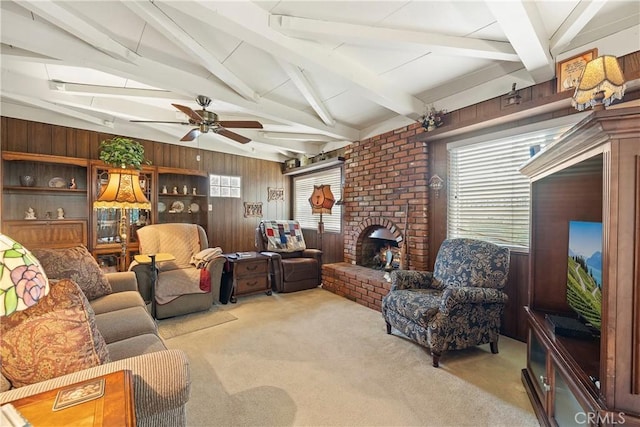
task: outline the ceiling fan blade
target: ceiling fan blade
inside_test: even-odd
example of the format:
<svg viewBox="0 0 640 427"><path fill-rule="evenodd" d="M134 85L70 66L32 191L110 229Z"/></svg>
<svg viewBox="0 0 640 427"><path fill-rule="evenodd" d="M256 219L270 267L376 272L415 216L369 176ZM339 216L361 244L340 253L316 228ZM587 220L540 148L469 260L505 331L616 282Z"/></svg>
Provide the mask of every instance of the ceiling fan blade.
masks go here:
<svg viewBox="0 0 640 427"><path fill-rule="evenodd" d="M137 123L156 123L175 124L187 125L191 124L189 122L171 121L163 121L145 120L130 120L130 122Z"/></svg>
<svg viewBox="0 0 640 427"><path fill-rule="evenodd" d="M200 132L198 128L195 128L191 130L179 141L192 141L197 138Z"/></svg>
<svg viewBox="0 0 640 427"><path fill-rule="evenodd" d="M189 107L177 104L172 104L175 108L179 110L185 114L197 123L201 122L204 120L200 115L190 108Z"/></svg>
<svg viewBox="0 0 640 427"><path fill-rule="evenodd" d="M228 128L251 128L262 129L263 127L261 123L256 121L218 121L217 123L221 126Z"/></svg>
<svg viewBox="0 0 640 427"><path fill-rule="evenodd" d="M240 143L245 144L251 141L252 140L236 133L230 131L226 129L219 128L216 132L217 133Z"/></svg>

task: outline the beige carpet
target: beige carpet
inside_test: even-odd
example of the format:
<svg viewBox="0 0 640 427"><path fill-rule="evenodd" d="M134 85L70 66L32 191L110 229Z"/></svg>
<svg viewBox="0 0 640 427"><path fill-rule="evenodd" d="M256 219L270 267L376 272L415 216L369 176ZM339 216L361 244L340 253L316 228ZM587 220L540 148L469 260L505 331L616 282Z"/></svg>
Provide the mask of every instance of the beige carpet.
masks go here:
<svg viewBox="0 0 640 427"><path fill-rule="evenodd" d="M261 295L239 298L238 304L223 306L223 310L233 314L238 320L167 340L168 347L186 349L191 361L192 393L186 408L189 426L538 426L537 422L520 380L520 371L525 365L525 344L501 336L499 355L490 354L489 345L443 354L439 368L433 368L428 351L397 335L387 335L382 314L321 289L288 294Z"/></svg>
<svg viewBox="0 0 640 427"><path fill-rule="evenodd" d="M158 320L158 329L161 336L166 340L178 336L219 325L237 319L237 318L227 311L222 310L219 306L215 306L206 312L199 312L167 319Z"/></svg>

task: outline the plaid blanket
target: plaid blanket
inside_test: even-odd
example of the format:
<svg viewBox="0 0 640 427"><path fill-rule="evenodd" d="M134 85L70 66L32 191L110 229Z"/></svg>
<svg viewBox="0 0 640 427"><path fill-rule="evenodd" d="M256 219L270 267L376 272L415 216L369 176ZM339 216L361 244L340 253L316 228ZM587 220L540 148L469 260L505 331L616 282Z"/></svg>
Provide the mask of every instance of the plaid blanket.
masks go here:
<svg viewBox="0 0 640 427"><path fill-rule="evenodd" d="M304 250L306 246L302 232L298 221L284 221L280 220L266 221L261 222L261 226L267 239L267 250L275 252L292 252Z"/></svg>

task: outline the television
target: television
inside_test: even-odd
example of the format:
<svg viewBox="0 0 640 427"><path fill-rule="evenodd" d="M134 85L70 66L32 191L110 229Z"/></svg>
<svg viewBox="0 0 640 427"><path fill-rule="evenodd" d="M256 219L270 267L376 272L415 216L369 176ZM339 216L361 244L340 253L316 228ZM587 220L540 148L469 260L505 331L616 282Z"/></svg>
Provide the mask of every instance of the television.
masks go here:
<svg viewBox="0 0 640 427"><path fill-rule="evenodd" d="M583 322L599 331L601 327L602 281L602 222L569 221L569 232L567 286L566 296L568 305L577 313Z"/></svg>

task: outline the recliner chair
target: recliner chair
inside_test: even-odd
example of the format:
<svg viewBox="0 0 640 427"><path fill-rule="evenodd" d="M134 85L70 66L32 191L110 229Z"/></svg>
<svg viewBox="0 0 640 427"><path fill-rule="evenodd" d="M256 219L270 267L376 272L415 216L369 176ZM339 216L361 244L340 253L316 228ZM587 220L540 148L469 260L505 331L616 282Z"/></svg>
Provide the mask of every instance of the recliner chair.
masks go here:
<svg viewBox="0 0 640 427"><path fill-rule="evenodd" d="M291 292L314 288L320 285L321 281L322 251L315 249L307 249L299 223L295 221L269 221L265 220L260 223L256 230L256 247L259 252L270 257L270 269L272 289L277 292Z"/></svg>
<svg viewBox="0 0 640 427"><path fill-rule="evenodd" d="M152 293L153 275L149 264L132 263L129 269L136 273L141 293L145 301L152 301L151 295L155 296L152 302L155 306L155 318L161 319L209 309L220 298L220 286L225 259L222 255L222 250L210 248L205 230L197 224L167 223L148 225L137 230L140 254L170 253L176 260L157 263L157 279ZM206 278L208 272L209 290L206 292ZM197 268L195 264L202 264L203 268Z"/></svg>
<svg viewBox="0 0 640 427"><path fill-rule="evenodd" d="M382 300L382 314L385 320L388 335L394 327L411 340L431 350L433 367L438 367L440 357L444 351L465 348L489 343L492 353L498 353L498 341L502 313L508 298L503 291L508 277L510 254L509 249L487 242L471 239L450 239L443 242L438 253L433 272L398 270L391 272L391 289Z"/></svg>

